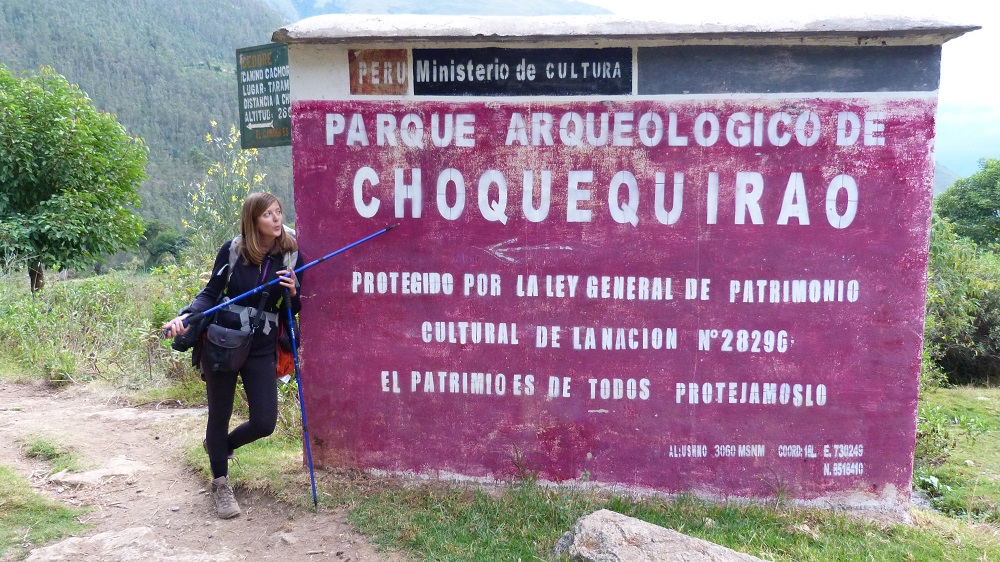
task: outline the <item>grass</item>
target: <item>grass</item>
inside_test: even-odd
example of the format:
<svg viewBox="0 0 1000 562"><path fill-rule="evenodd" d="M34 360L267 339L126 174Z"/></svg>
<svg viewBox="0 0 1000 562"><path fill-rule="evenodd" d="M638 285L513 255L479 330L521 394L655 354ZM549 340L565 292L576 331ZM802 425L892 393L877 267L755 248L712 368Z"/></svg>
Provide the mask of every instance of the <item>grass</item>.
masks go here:
<svg viewBox="0 0 1000 562"><path fill-rule="evenodd" d="M205 404L207 399L205 389L205 383L201 379L199 373L191 369L178 369L178 373L173 377L170 385L154 386L145 386L137 392L131 392L129 400L136 405L154 404L168 405L180 407L188 407Z"/></svg>
<svg viewBox="0 0 1000 562"><path fill-rule="evenodd" d="M321 508L346 508L350 522L380 546L402 551L414 559L442 561L546 561L558 539L581 517L599 509L609 509L768 560L781 561L965 561L1000 560L1000 529L993 518L1000 489L996 484L1000 458L1000 390L959 388L927 392L922 402L923 414L949 440L952 454L937 455L934 466L925 465L926 475L935 475L950 491L935 502L944 512L913 509L913 525L877 523L833 511L796 508L786 504L749 505L741 502L712 503L689 497L640 497L546 487L535 482L532 473L521 471L519 479L493 487L480 487L469 484L417 483L378 478L352 470L317 471L317 481ZM270 493L285 501L311 510L310 480L302 464L301 441L294 435L286 434L259 441L237 451L239 462L232 465L230 475L235 486ZM209 466L199 443L190 446L189 462L207 476ZM966 507L946 509L949 504Z"/></svg>
<svg viewBox="0 0 1000 562"><path fill-rule="evenodd" d="M76 472L80 470L77 455L69 449L60 446L48 440L39 438L34 438L24 444L24 453L28 458L39 459L43 460L51 464L51 473L58 473L63 471Z"/></svg>
<svg viewBox="0 0 1000 562"><path fill-rule="evenodd" d="M606 508L769 560L796 561L857 561L880 560L920 561L997 559L1000 554L1000 542L995 535L959 525L943 517L927 517L914 526L867 523L848 516L825 511L730 503L716 504L685 497L665 499L618 496L603 497L528 484L511 486L496 494L466 487L428 486L371 490L356 498L349 515L352 522L383 546L401 549L422 560L459 561L545 560L559 538L578 518L596 510Z"/></svg>
<svg viewBox="0 0 1000 562"><path fill-rule="evenodd" d="M777 504L755 505L733 502L716 504L689 497L655 498L552 488L535 483L530 473L512 482L494 487L437 483L413 483L373 477L358 471L317 471L320 503L324 509L347 508L350 522L380 546L399 550L418 560L453 561L546 561L558 539L583 515L606 508L768 560L781 561L963 561L1000 560L1000 528L981 518L914 510L912 526L865 521L843 513ZM237 487L268 491L285 501L311 509L308 474L303 468L300 440L272 437L236 451L240 462L232 465L230 476ZM967 401L975 400L983 410L972 410L986 419L1000 420L974 390L942 390L930 400L945 411L965 412ZM964 446L995 448L990 431L956 439ZM956 493L976 493L982 502L990 490L967 479L967 487L955 487ZM207 475L207 462L199 444L190 451L190 460ZM948 463L983 471L984 465L967 466L964 455L957 453Z"/></svg>
<svg viewBox="0 0 1000 562"><path fill-rule="evenodd" d="M300 495L305 483L305 489L309 489L308 475L302 472L302 458L301 441L278 435L274 435L266 439L257 441L240 448L236 453L236 461L230 461L229 476L235 486L244 489L265 491L291 503L297 503L296 496ZM189 445L186 456L186 461L207 479L211 473L207 456L202 448L201 435L199 439ZM311 507L311 496L308 501Z"/></svg>
<svg viewBox="0 0 1000 562"><path fill-rule="evenodd" d="M933 506L946 514L1000 524L1000 430L1000 388L963 387L962 388L940 389L926 392L921 406L922 412L929 412L937 424L943 425L946 437L954 446L947 458L917 466L914 477L915 485L929 495Z"/></svg>
<svg viewBox="0 0 1000 562"><path fill-rule="evenodd" d="M31 382L37 379L26 374L22 368L6 355L0 355L0 380L17 383L26 383Z"/></svg>
<svg viewBox="0 0 1000 562"><path fill-rule="evenodd" d="M19 476L12 469L0 465L0 558L20 557L33 546L44 544L79 532L85 527L76 521L85 510L69 509L56 502L34 492L27 481Z"/></svg>

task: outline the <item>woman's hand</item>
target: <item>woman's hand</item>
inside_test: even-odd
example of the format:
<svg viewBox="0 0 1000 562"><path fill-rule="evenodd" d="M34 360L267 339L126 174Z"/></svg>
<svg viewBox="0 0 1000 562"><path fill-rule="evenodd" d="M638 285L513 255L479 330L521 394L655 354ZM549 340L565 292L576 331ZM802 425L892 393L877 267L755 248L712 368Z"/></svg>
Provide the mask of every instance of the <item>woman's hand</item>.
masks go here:
<svg viewBox="0 0 1000 562"><path fill-rule="evenodd" d="M162 328L166 334L166 337L171 338L183 334L187 331L187 327L184 323L184 321L190 314L183 314L168 322L162 326Z"/></svg>
<svg viewBox="0 0 1000 562"><path fill-rule="evenodd" d="M279 284L283 287L288 290L291 297L297 296L296 277L294 271L286 270L277 271L277 274L280 280Z"/></svg>

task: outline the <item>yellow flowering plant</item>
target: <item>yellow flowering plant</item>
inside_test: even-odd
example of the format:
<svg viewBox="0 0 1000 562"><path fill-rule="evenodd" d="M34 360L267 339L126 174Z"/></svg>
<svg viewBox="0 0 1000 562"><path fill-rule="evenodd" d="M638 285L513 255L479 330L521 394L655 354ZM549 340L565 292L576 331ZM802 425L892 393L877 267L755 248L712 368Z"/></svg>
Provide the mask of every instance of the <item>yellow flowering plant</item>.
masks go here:
<svg viewBox="0 0 1000 562"><path fill-rule="evenodd" d="M239 149L240 132L234 124L230 126L227 135L220 132L217 122L211 121L211 129L205 136L206 151L210 164L201 180L189 185L188 218L182 221L185 228L191 231L189 237L196 255L208 255L214 257L215 250L238 231L238 222L243 201L249 193L264 190L265 174L258 171L258 149Z"/></svg>

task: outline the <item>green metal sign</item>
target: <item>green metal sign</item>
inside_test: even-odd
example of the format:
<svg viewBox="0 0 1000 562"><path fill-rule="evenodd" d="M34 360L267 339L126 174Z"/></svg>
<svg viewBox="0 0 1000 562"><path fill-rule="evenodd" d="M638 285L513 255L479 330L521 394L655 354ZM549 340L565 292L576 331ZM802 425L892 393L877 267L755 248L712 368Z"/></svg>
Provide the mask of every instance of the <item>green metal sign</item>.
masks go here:
<svg viewBox="0 0 1000 562"><path fill-rule="evenodd" d="M244 48L236 50L239 112L241 128L241 145L243 149L291 145L290 86L287 45L273 43L265 45Z"/></svg>

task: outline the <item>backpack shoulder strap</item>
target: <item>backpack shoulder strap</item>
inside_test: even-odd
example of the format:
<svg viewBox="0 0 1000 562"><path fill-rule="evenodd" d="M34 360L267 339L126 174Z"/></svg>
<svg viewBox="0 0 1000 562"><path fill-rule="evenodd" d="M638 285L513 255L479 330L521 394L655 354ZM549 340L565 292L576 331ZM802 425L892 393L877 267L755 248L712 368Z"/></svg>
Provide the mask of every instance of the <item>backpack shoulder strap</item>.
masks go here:
<svg viewBox="0 0 1000 562"><path fill-rule="evenodd" d="M290 271L294 269L298 259L298 250L291 252L286 252L284 257L285 263L285 268ZM284 224L283 226L285 233L293 237L296 237L296 231Z"/></svg>
<svg viewBox="0 0 1000 562"><path fill-rule="evenodd" d="M228 266L226 273L226 283L225 285L228 289L228 282L239 258L239 254L237 250L237 246L240 239L240 235L238 235L232 239L230 243Z"/></svg>
<svg viewBox="0 0 1000 562"><path fill-rule="evenodd" d="M231 273L237 262L239 255L237 249L238 244L241 240L241 236L238 235L232 239L230 243L229 256L229 273Z"/></svg>

